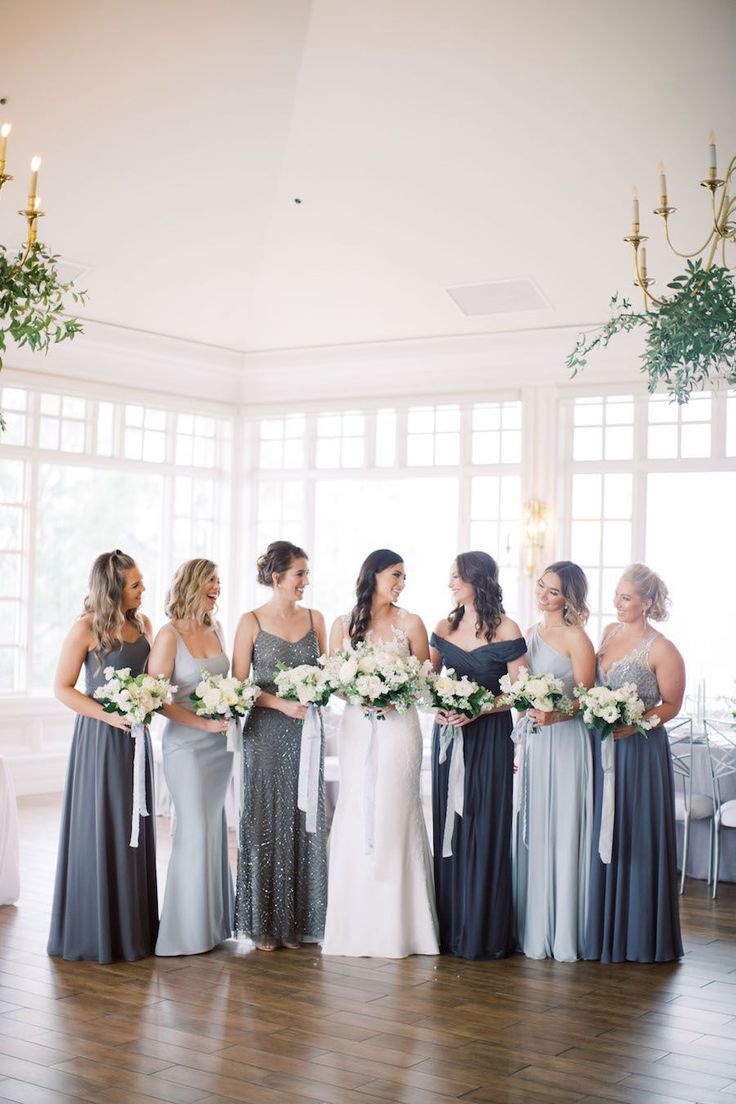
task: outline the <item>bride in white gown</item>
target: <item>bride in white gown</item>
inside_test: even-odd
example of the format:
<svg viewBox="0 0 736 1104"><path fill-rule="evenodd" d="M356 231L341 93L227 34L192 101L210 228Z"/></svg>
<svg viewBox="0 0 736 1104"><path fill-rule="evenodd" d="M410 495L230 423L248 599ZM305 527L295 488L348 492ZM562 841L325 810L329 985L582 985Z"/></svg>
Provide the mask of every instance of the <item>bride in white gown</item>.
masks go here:
<svg viewBox="0 0 736 1104"><path fill-rule="evenodd" d="M323 954L398 958L413 954L439 954L438 929L430 851L421 803L420 786L422 739L415 707L403 715L390 708L375 726L377 754L372 840L366 830L366 760L371 744L372 725L359 706L346 705L339 734L340 787L330 838L328 898ZM387 643L423 662L429 655L427 632L420 618L395 606L405 584L404 565L399 554L383 548L370 554L362 565L356 589L356 604L351 614L335 620L330 637L331 652L355 645L361 640Z"/></svg>

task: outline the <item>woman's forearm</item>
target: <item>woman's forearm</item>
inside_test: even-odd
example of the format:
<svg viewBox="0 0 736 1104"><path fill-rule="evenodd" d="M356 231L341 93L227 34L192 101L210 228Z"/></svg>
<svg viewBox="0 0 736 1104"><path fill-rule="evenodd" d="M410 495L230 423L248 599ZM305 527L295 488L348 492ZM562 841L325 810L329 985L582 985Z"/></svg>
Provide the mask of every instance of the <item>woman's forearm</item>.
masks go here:
<svg viewBox="0 0 736 1104"><path fill-rule="evenodd" d="M54 692L57 699L70 709L80 715L88 717L98 721L106 721L107 717L101 704L94 699L72 687L66 686L56 686Z"/></svg>

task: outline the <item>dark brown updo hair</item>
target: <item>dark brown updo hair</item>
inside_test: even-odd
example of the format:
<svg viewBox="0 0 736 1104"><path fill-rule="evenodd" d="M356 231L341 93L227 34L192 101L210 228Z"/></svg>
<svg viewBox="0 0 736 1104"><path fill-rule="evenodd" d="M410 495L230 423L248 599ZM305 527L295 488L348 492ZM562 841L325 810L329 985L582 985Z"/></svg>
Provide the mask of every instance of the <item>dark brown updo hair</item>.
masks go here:
<svg viewBox="0 0 736 1104"><path fill-rule="evenodd" d="M364 640L370 624L372 605L372 598L375 591L376 575L394 565L403 563L403 556L389 549L378 549L368 555L361 566L356 585L356 601L350 617L349 634L351 644L354 648L360 641Z"/></svg>
<svg viewBox="0 0 736 1104"><path fill-rule="evenodd" d="M481 632L490 643L505 613L502 602L502 590L498 582L498 565L491 555L482 551L472 551L458 554L455 561L457 572L462 580L473 586L475 595L473 604L476 616L476 634ZM448 616L450 631L454 632L458 627L465 613L465 605L458 605Z"/></svg>
<svg viewBox="0 0 736 1104"><path fill-rule="evenodd" d="M308 559L307 553L303 549L288 541L281 540L270 543L265 553L257 559L257 580L259 584L268 587L273 587L273 574L281 574L287 571L296 559Z"/></svg>
<svg viewBox="0 0 736 1104"><path fill-rule="evenodd" d="M578 565L570 561L557 561L545 567L540 576L540 580L546 573L555 573L559 578L562 595L564 600L563 617L565 624L584 626L591 614L587 603L588 587L588 582L584 572Z"/></svg>

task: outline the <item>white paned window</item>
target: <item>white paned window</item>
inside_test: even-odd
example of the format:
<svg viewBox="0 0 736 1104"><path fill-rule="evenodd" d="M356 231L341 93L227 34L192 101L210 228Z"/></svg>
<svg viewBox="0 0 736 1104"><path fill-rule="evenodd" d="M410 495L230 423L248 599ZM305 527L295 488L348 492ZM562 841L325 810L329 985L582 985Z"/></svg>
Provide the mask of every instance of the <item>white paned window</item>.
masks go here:
<svg viewBox="0 0 736 1104"><path fill-rule="evenodd" d="M688 459L709 457L711 453L711 424L712 402L711 394L693 394L687 404L678 405L665 395L655 395L649 400L648 413L648 458L653 459L668 459L679 458Z"/></svg>
<svg viewBox="0 0 736 1104"><path fill-rule="evenodd" d="M0 690L10 690L17 684L20 668L22 633L22 561L24 546L26 499L25 487L26 467L24 461L3 459L0 465Z"/></svg>
<svg viewBox="0 0 736 1104"><path fill-rule="evenodd" d="M260 421L259 432L258 467L265 470L280 469L301 469L305 463L305 417L299 414L275 418L265 418Z"/></svg>
<svg viewBox="0 0 736 1104"><path fill-rule="evenodd" d="M455 405L443 405L435 407L413 407L408 411L407 430L407 462L409 466L448 466L457 465L460 460L460 408Z"/></svg>
<svg viewBox="0 0 736 1104"><path fill-rule="evenodd" d="M256 546L260 555L271 542L278 540L288 540L297 545L303 544L305 540L305 483L301 480L288 479L281 481L266 479L258 483L256 500L257 524L257 535Z"/></svg>
<svg viewBox="0 0 736 1104"><path fill-rule="evenodd" d="M728 392L727 403L726 436L726 455L732 457L736 457L736 391L733 390Z"/></svg>
<svg viewBox="0 0 736 1104"><path fill-rule="evenodd" d="M512 617L516 611L518 602L518 584L516 578L520 554L521 512L521 477L509 475L475 476L471 481L470 548L490 553L497 562L504 593L504 603Z"/></svg>
<svg viewBox="0 0 736 1104"><path fill-rule="evenodd" d="M133 405L125 405L124 454L126 459L147 461L154 463L163 463L166 458L167 416L165 410Z"/></svg>
<svg viewBox="0 0 736 1104"><path fill-rule="evenodd" d="M51 393L41 393L40 400L39 431L38 443L41 449L75 453L84 453L86 449L87 399Z"/></svg>
<svg viewBox="0 0 736 1104"><path fill-rule="evenodd" d="M381 409L376 412L375 433L375 462L377 467L392 467L396 461L396 448L397 418L396 411L392 409Z"/></svg>
<svg viewBox="0 0 736 1104"><path fill-rule="evenodd" d="M364 437L365 433L364 416L361 412L348 411L341 413L322 413L317 418L316 468L361 468L365 462Z"/></svg>
<svg viewBox="0 0 736 1104"><path fill-rule="evenodd" d="M0 448L4 445L25 445L29 438L30 406L28 393L24 389L3 386L0 390L0 407L6 426L1 438Z"/></svg>
<svg viewBox="0 0 736 1104"><path fill-rule="evenodd" d="M215 418L189 414L179 414L177 418L176 433L176 464L205 468L213 468L217 462L217 423Z"/></svg>
<svg viewBox="0 0 736 1104"><path fill-rule="evenodd" d="M476 464L518 464L521 460L521 402L512 402L475 404L472 413L472 461Z"/></svg>
<svg viewBox="0 0 736 1104"><path fill-rule="evenodd" d="M615 617L613 599L616 583L623 569L632 559L633 476L629 473L587 473L573 475L570 547L570 558L584 570L588 579L591 614L590 630L597 640L603 623Z"/></svg>
<svg viewBox="0 0 736 1104"><path fill-rule="evenodd" d="M218 482L213 479L177 476L174 481L173 534L173 556L176 563L192 558L219 558L219 526L223 518L222 494Z"/></svg>
<svg viewBox="0 0 736 1104"><path fill-rule="evenodd" d="M573 459L579 461L616 460L627 460L632 458L634 453L634 401L631 395L609 396L577 398L574 406Z"/></svg>

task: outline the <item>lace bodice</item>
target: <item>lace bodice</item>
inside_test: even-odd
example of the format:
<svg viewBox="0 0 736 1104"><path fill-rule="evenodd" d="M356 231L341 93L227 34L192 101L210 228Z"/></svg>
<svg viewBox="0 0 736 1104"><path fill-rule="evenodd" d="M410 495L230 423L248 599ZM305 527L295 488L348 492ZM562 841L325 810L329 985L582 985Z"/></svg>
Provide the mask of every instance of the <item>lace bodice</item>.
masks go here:
<svg viewBox="0 0 736 1104"><path fill-rule="evenodd" d="M661 700L661 695L655 674L649 665L648 656L652 643L660 634L656 630L650 633L633 651L613 662L609 668L605 668L603 657L611 641L620 630L621 626L617 626L602 643L598 654L596 681L600 684L615 690L626 683L634 683L637 687L638 693L647 710L654 708Z"/></svg>
<svg viewBox="0 0 736 1104"><path fill-rule="evenodd" d="M374 634L373 630L369 630L366 634L366 641L372 645L385 645L394 647L403 655L407 656L411 654L411 649L408 634L406 628L408 613L405 609L398 608L397 612L399 616L399 625L391 625L393 639L389 641ZM350 614L342 614L341 618L344 633L343 640L343 648L349 651L352 647L349 635Z"/></svg>

